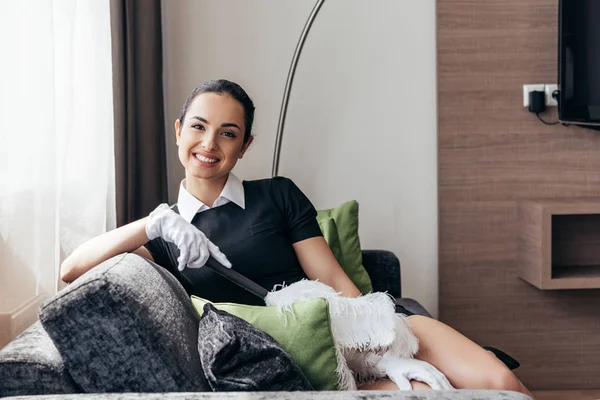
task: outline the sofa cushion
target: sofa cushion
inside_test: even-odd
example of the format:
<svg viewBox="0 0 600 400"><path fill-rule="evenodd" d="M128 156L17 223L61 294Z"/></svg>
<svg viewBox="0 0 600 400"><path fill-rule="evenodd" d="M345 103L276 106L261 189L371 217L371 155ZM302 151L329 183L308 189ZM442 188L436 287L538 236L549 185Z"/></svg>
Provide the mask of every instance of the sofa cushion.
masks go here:
<svg viewBox="0 0 600 400"><path fill-rule="evenodd" d="M334 220L341 249L343 261L341 265L346 273L361 292L365 294L372 292L373 288L370 278L362 263L362 256L358 232L359 224L359 206L357 201L353 200L345 203L335 208L318 211L317 221L330 218Z"/></svg>
<svg viewBox="0 0 600 400"><path fill-rule="evenodd" d="M270 336L242 319L223 311L217 310L212 304L208 303L204 306L204 311L199 323L198 342L198 350L204 371L208 381L213 391L307 391L313 389L310 383L301 370L288 353Z"/></svg>
<svg viewBox="0 0 600 400"><path fill-rule="evenodd" d="M230 303L214 303L215 307L241 318L274 338L292 357L316 390L338 390L340 378L337 372L340 362L331 330L328 306L326 299L320 298L293 304L290 313L274 306L254 306ZM192 301L198 313L202 314L207 301L192 295Z"/></svg>
<svg viewBox="0 0 600 400"><path fill-rule="evenodd" d="M86 273L43 305L40 312L41 322L63 357L66 366L76 383L86 392L165 392L210 390L203 373L197 350L198 318L185 291L172 275L161 267L133 254L125 254L111 258Z"/></svg>
<svg viewBox="0 0 600 400"><path fill-rule="evenodd" d="M81 389L76 385L69 373L65 369L63 359L42 326L38 321L0 351L0 397L6 396L27 395L52 394L80 393Z"/></svg>

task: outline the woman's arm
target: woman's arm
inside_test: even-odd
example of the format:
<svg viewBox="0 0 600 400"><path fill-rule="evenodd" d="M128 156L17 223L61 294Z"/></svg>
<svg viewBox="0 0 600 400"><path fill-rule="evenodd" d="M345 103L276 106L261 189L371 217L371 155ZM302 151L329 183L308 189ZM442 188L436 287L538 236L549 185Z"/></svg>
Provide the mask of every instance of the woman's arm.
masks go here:
<svg viewBox="0 0 600 400"><path fill-rule="evenodd" d="M317 280L330 286L343 295L347 297L358 297L361 293L343 270L337 261L325 239L321 235L294 243L293 246L301 266L308 278L312 280Z"/></svg>
<svg viewBox="0 0 600 400"><path fill-rule="evenodd" d="M150 240L146 234L146 217L114 230L105 233L89 240L81 245L70 255L65 259L61 266L61 278L64 282L69 283L73 281L95 266L108 259L116 255L126 252L133 252L150 260L154 261L149 251L142 246Z"/></svg>

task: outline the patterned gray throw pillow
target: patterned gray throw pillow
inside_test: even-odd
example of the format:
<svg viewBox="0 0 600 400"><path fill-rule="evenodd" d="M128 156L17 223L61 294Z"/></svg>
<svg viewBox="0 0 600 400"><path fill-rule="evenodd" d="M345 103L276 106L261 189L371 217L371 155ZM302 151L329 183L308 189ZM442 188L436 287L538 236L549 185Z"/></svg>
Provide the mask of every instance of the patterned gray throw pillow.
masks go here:
<svg viewBox="0 0 600 400"><path fill-rule="evenodd" d="M311 385L303 373L291 357L272 337L245 321L224 311L215 309L213 305L206 304L199 324L198 349L201 361L207 380L213 391L290 391L313 390Z"/></svg>
<svg viewBox="0 0 600 400"><path fill-rule="evenodd" d="M205 379L197 351L197 337L198 317L185 290L173 276L163 268L135 254L116 256L93 268L46 302L42 307L39 314L41 323L64 360L64 365L75 382L85 393L131 392L150 393L211 391Z"/></svg>

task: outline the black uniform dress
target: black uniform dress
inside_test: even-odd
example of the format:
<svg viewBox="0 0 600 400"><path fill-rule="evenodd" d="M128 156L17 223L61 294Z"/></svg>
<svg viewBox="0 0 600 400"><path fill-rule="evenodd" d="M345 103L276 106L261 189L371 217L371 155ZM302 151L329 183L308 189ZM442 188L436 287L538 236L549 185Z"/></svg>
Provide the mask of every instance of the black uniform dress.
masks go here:
<svg viewBox="0 0 600 400"><path fill-rule="evenodd" d="M244 181L245 209L232 202L196 214L191 223L203 232L227 257L232 264L232 268L270 291L277 284L290 284L306 278L291 244L310 238L322 235L316 219L317 212L312 204L296 185L289 179L281 177L261 180ZM265 305L263 300L227 280L208 268L186 268L180 272L177 268L178 248L172 243L165 242L162 238L156 238L145 245L154 258L155 262L170 271L179 281L190 295L195 295L214 302L230 302L253 305ZM178 213L176 204L173 208Z"/></svg>

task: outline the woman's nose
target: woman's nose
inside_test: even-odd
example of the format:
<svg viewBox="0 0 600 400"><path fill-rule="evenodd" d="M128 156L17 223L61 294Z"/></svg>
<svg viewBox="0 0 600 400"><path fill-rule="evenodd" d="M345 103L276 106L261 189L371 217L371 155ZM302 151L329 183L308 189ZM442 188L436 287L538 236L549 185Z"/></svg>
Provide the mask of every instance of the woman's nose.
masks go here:
<svg viewBox="0 0 600 400"><path fill-rule="evenodd" d="M209 151L216 149L217 146L216 141L216 137L215 133L211 132L207 132L203 135L202 140L201 147L206 150Z"/></svg>

